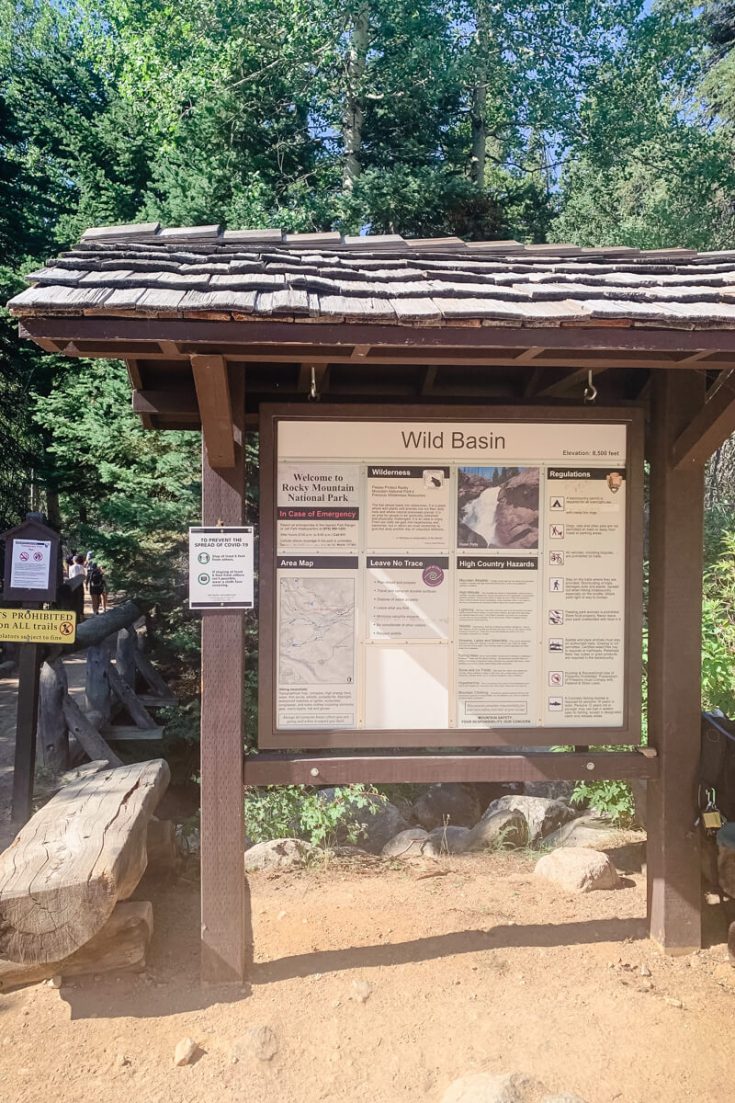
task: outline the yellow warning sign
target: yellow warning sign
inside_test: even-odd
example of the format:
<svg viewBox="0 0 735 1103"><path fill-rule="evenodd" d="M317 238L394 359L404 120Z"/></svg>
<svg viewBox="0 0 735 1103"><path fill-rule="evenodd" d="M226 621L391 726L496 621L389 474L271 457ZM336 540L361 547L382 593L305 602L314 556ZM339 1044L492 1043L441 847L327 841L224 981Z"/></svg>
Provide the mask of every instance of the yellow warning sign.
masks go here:
<svg viewBox="0 0 735 1103"><path fill-rule="evenodd" d="M0 609L0 642L24 642L66 644L76 641L76 612L49 610Z"/></svg>

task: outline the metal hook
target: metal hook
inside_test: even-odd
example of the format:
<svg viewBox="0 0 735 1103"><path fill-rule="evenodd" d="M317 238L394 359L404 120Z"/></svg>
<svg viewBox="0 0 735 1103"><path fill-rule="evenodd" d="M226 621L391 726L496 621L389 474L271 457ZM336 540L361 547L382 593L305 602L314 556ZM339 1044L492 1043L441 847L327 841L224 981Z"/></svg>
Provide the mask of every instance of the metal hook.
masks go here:
<svg viewBox="0 0 735 1103"><path fill-rule="evenodd" d="M315 368L312 364L311 369L311 374L309 394L309 401L318 401L319 397L319 393L317 387Z"/></svg>
<svg viewBox="0 0 735 1103"><path fill-rule="evenodd" d="M591 368L588 371L587 383L584 389L583 397L585 403L592 403L597 399L598 391L593 382L593 373Z"/></svg>

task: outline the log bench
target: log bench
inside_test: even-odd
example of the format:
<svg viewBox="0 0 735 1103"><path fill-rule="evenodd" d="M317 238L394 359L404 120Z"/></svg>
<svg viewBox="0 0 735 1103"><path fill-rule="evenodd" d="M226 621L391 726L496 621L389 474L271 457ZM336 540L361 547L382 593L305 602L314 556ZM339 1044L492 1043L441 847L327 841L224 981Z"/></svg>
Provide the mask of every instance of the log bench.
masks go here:
<svg viewBox="0 0 735 1103"><path fill-rule="evenodd" d="M154 761L81 772L35 814L0 858L0 989L60 974L116 968L138 961L151 932L151 907L120 905L134 892L147 866L147 831L157 805L171 777L165 760Z"/></svg>

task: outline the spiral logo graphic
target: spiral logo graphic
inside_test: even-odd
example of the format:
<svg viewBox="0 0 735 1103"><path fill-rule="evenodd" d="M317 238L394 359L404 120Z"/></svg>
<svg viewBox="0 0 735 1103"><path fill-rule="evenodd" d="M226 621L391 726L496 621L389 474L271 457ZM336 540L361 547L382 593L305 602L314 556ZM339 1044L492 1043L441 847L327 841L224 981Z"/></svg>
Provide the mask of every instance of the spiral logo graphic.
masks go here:
<svg viewBox="0 0 735 1103"><path fill-rule="evenodd" d="M444 572L442 568L435 564L431 564L423 569L422 579L425 584L430 587L438 587L444 581Z"/></svg>

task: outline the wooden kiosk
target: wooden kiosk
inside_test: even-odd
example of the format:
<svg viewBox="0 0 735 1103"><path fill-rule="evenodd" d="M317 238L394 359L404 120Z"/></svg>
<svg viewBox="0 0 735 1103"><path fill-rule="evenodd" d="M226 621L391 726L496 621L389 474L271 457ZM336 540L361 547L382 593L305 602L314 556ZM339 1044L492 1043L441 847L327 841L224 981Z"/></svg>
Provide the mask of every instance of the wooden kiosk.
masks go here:
<svg viewBox="0 0 735 1103"><path fill-rule="evenodd" d="M606 249L434 240L223 230L215 226L172 230L150 224L90 229L79 245L28 278L33 285L10 302L22 332L50 353L126 360L135 408L147 428L203 428L203 525L241 525L244 520L244 432L262 427L260 745L268 750L243 762L244 613L202 613L202 971L207 982L243 980L250 934L243 871L243 771L248 784L642 778L648 780L650 934L670 953L684 953L700 946L700 874L694 798L699 747L703 470L710 453L735 429L735 253ZM319 700L288 696L275 669L275 583L293 562L274 542L280 433L304 425L305 457L317 422L322 443L341 437L361 480L371 462L379 480L399 458L388 445L373 456L356 445L372 425L403 426L418 449L419 483L401 490L408 513L415 507L421 476L441 493L461 475L497 471L494 444L464 458L428 444L482 437L556 433L557 451L540 467L543 489L536 523L551 540L549 490L564 497L561 482L550 483L563 435L570 441L568 464L628 471L624 539L608 562L626 564L618 589L625 621L615 662L620 681L585 722L544 716L567 707L550 683L537 693L542 721L496 723L479 678L475 705L438 722L400 730L369 711L375 695L358 687L327 724L318 722ZM648 748L640 749L640 722L644 455L650 467ZM437 586L462 557L471 565L480 545L449 514L451 555L441 561L402 560L396 570L420 569L425 587ZM350 516L333 527L337 558L351 558L366 573L392 567L361 544L348 556ZM601 451L593 463L589 443L612 431L624 434L626 454ZM507 545L515 555L540 562L548 546L526 535ZM563 586L563 574L551 577L544 558L544 589ZM455 664L448 681L460 686L463 669ZM390 669L384 648L372 666ZM551 753L562 742L575 750Z"/></svg>

